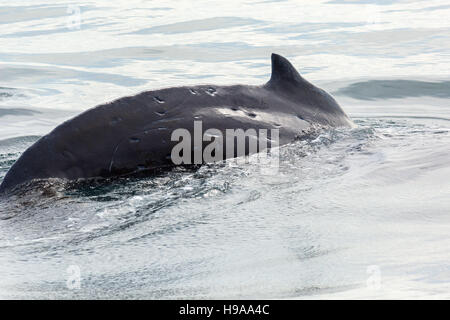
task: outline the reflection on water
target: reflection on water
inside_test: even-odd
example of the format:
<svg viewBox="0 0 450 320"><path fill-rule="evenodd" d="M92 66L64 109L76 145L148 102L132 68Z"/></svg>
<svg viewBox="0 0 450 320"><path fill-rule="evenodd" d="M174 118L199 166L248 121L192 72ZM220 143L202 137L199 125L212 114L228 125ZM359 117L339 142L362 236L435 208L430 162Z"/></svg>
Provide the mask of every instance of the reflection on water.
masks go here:
<svg viewBox="0 0 450 320"><path fill-rule="evenodd" d="M444 1L207 1L94 1L66 6L42 0L0 5L0 179L28 146L61 122L90 107L118 97L160 87L204 83L229 84L235 83L262 84L270 78L270 53L275 52L286 55L306 78L332 93L359 126L350 130L330 130L282 148L279 175L265 175L259 166L222 164L193 170L175 170L151 177L69 183L50 180L29 185L0 203L0 298L213 298L373 297L382 298L449 297L450 271L448 248L450 175L449 79L450 61L450 6ZM71 290L66 284L73 264L81 269L81 290ZM374 270L380 273L380 286L370 286Z"/></svg>

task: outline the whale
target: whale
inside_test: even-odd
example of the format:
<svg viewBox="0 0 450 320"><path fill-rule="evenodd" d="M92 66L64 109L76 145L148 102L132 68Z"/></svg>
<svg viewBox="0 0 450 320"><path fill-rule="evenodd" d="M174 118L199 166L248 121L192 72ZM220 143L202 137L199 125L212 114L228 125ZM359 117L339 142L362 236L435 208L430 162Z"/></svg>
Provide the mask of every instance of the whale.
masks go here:
<svg viewBox="0 0 450 320"><path fill-rule="evenodd" d="M107 103L96 106L61 124L24 151L7 173L0 186L0 193L5 193L33 180L56 178L67 180L94 178L106 178L125 175L162 168L172 168L176 166L172 158L172 150L180 141L173 141L173 132L180 128L188 132L195 131L195 123L201 122L203 131L213 128L222 132L232 128L277 130L278 145L284 145L307 134L314 128L337 127L351 127L355 125L331 95L304 79L291 63L280 55L273 53L271 57L271 75L269 81L261 85L229 85L225 86L211 85L184 86L145 91L132 96L123 97ZM207 143L203 142L199 145L191 144L192 152L206 147ZM237 152L231 153L227 152L223 154L224 159L237 156ZM244 153L250 153L247 145Z"/></svg>

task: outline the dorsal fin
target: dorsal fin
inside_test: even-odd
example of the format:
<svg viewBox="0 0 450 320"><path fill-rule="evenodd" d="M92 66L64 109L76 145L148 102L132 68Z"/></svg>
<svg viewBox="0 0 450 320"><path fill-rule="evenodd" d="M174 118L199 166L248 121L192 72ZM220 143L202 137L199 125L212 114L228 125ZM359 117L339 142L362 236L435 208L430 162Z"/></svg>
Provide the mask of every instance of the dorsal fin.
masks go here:
<svg viewBox="0 0 450 320"><path fill-rule="evenodd" d="M290 83L297 85L305 84L305 85L310 83L305 80L301 76L292 64L285 58L277 54L272 53L271 58L272 68L272 72L271 77L267 85L271 86L279 84L283 84Z"/></svg>

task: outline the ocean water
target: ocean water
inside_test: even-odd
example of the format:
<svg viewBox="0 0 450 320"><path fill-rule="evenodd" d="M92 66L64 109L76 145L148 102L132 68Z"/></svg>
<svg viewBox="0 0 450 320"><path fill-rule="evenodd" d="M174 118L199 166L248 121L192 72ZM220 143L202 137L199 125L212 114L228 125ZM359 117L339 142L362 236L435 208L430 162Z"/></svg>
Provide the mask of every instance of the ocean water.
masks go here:
<svg viewBox="0 0 450 320"><path fill-rule="evenodd" d="M283 299L362 298L450 298L450 3L446 1L263 1L40 1L0 2L0 181L23 150L63 121L97 104L146 90L189 84L263 84L270 76L270 53L275 52L287 56L303 76L331 93L358 126L353 129L328 129L309 139L281 147L279 173L268 174L256 164L202 166L198 171L178 170L149 178L78 184L49 181L0 200L0 298L31 299L79 298L171 299L194 298L279 298Z"/></svg>

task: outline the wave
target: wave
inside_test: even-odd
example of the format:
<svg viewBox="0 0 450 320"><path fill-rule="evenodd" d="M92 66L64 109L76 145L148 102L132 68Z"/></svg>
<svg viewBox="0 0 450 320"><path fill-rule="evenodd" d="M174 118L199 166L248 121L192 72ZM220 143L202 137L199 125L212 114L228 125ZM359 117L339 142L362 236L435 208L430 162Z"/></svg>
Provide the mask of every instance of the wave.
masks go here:
<svg viewBox="0 0 450 320"><path fill-rule="evenodd" d="M0 117L2 117L10 115L18 116L27 115L31 116L36 114L40 113L39 111L29 110L31 109L17 108L0 108Z"/></svg>
<svg viewBox="0 0 450 320"><path fill-rule="evenodd" d="M236 27L240 27L250 25L263 23L264 22L254 19L247 19L236 17L216 17L212 18L203 19L186 21L163 25L142 29L132 32L125 34L145 34L160 33L164 34L187 33L206 31Z"/></svg>
<svg viewBox="0 0 450 320"><path fill-rule="evenodd" d="M371 80L367 81L357 82L349 85L334 92L334 94L348 96L355 99L362 100L372 100L395 99L414 97L421 97L425 96L439 98L450 98L450 81L432 82L412 80Z"/></svg>

